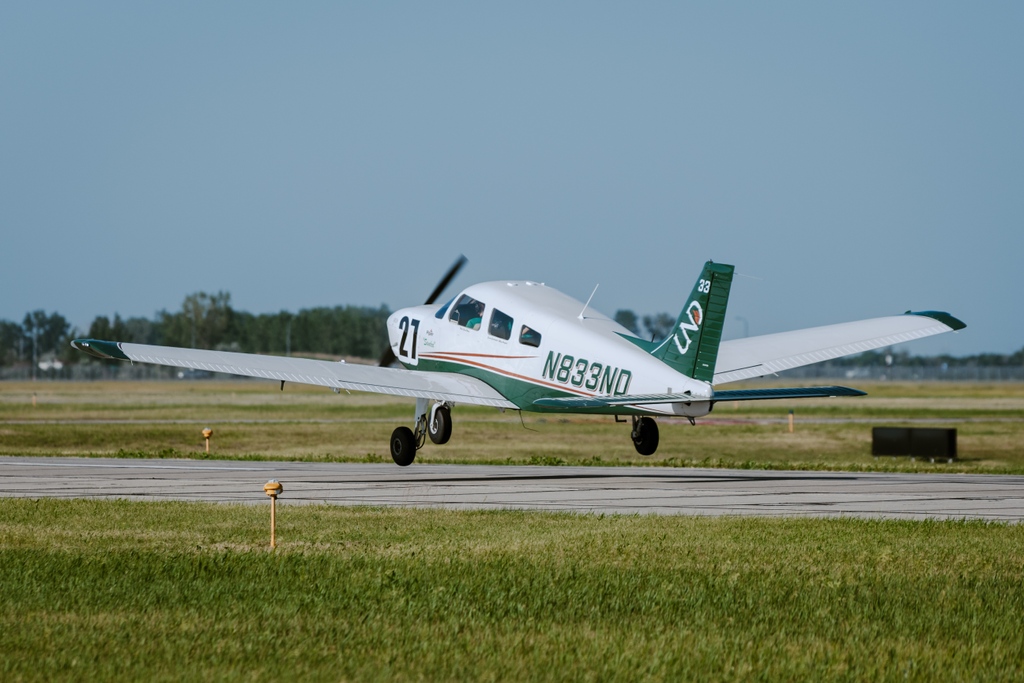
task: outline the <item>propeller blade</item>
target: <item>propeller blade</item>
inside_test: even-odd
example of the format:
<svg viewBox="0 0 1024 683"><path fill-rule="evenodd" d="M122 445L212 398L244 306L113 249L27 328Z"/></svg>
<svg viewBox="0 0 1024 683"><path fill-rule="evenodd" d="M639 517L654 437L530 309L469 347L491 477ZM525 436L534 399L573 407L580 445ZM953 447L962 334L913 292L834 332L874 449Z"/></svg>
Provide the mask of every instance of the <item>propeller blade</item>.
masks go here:
<svg viewBox="0 0 1024 683"><path fill-rule="evenodd" d="M433 304L436 300L467 261L467 258L461 254L427 299L425 305Z"/></svg>
<svg viewBox="0 0 1024 683"><path fill-rule="evenodd" d="M387 347L381 357L379 363L379 367L388 367L392 365L397 359L393 351L390 347Z"/></svg>

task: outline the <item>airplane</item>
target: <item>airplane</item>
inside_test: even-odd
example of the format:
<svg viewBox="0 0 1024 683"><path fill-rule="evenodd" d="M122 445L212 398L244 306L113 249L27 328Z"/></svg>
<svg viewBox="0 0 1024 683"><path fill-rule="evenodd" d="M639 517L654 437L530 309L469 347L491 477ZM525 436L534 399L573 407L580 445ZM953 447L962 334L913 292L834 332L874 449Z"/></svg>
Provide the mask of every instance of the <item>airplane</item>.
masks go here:
<svg viewBox="0 0 1024 683"><path fill-rule="evenodd" d="M378 366L210 350L200 350L91 339L74 339L71 346L95 357L211 371L281 381L325 386L335 390L363 391L416 398L413 427L398 426L391 435L390 453L397 466L409 466L428 437L436 445L446 444L452 436L452 409L461 403L529 412L609 415L632 425L630 436L638 454L654 455L659 443L657 416L687 417L691 423L711 412L717 402L796 398L860 396L866 392L843 386L719 390L718 386L967 327L964 323L946 312L924 311L726 341L721 341L735 266L706 261L668 337L657 342L645 340L592 307L542 283L522 280L492 281L471 285L439 307L434 303L467 260L460 256L423 305L397 310L386 320L389 344Z"/></svg>

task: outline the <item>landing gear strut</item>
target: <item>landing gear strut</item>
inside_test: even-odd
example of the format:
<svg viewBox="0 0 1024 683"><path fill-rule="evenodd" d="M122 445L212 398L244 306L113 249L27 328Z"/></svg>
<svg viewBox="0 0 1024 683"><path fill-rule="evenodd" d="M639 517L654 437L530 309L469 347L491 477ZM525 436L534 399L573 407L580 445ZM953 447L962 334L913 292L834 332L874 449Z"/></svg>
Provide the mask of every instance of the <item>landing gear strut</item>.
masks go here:
<svg viewBox="0 0 1024 683"><path fill-rule="evenodd" d="M634 445L638 453L642 455L647 456L654 454L657 449L659 442L659 430L656 422L653 418L647 417L639 417L633 416L633 425L631 435Z"/></svg>

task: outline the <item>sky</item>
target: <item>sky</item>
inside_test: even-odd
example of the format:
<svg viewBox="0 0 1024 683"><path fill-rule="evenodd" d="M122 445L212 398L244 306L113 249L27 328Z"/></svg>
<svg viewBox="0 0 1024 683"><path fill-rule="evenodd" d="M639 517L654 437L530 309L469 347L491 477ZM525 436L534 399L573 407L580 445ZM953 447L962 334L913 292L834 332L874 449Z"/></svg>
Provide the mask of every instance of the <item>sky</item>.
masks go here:
<svg viewBox="0 0 1024 683"><path fill-rule="evenodd" d="M421 303L459 253L470 259L449 293L482 280L531 278L583 300L600 284L591 306L612 316L617 309L678 314L706 259L736 265L725 337L756 335L917 310L947 310L967 322L967 330L901 346L915 354L1009 353L1024 347L1024 4L1018 2L708 3L485 3L33 2L0 5L0 318L20 321L28 310L58 311L83 330L96 315L153 316L161 309L178 310L189 293L229 291L233 307L255 313L350 304L396 308Z"/></svg>

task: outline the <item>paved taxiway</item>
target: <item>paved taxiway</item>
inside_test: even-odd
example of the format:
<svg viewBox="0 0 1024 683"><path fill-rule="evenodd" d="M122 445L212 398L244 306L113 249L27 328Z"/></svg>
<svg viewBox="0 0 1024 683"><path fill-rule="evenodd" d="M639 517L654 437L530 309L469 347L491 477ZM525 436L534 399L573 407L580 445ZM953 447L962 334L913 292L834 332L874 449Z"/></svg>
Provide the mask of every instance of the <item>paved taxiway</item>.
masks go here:
<svg viewBox="0 0 1024 683"><path fill-rule="evenodd" d="M1019 522L1024 520L1024 476L818 472L669 468L484 466L478 465L415 465L402 469L390 464L372 464L0 457L0 497L110 498L265 503L262 485L271 478L284 483L283 504L322 503L350 505L549 510L585 513L733 515L898 518L917 519L964 518Z"/></svg>

